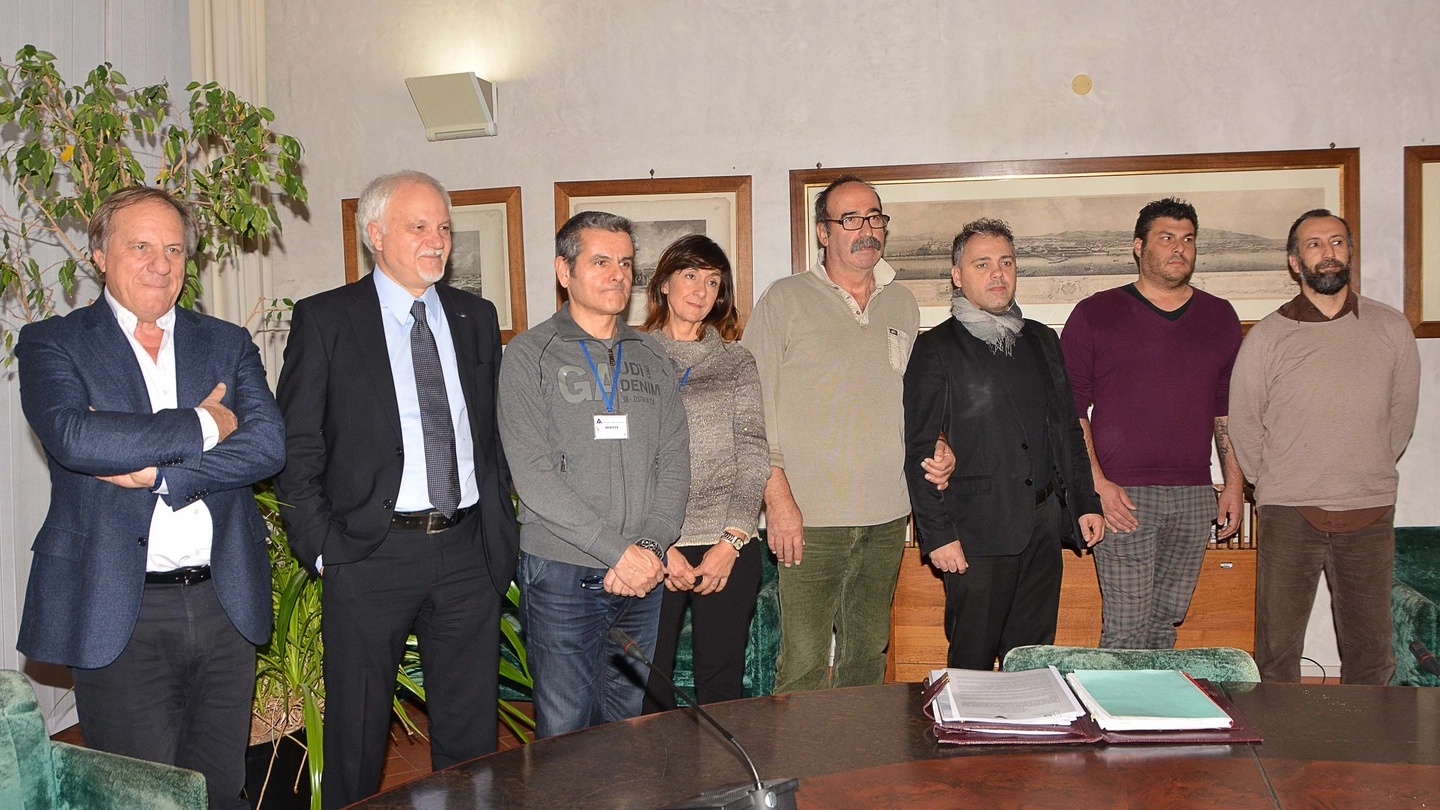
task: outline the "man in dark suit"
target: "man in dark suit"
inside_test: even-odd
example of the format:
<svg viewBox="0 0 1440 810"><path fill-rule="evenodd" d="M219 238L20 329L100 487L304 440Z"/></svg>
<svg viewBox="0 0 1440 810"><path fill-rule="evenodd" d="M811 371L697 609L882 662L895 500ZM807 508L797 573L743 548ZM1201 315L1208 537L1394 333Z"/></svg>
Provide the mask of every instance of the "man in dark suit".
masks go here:
<svg viewBox="0 0 1440 810"><path fill-rule="evenodd" d="M206 776L210 807L240 808L255 672L255 645L266 643L272 628L267 529L254 503L250 485L275 473L284 463L283 425L256 349L245 329L175 306L197 236L189 206L157 188L133 187L114 193L99 208L89 224L89 249L106 283L103 298L66 316L26 325L16 348L24 413L47 453L52 483L51 508L36 540L17 648L29 658L71 667L81 728L89 747L198 770Z"/></svg>
<svg viewBox="0 0 1440 810"><path fill-rule="evenodd" d="M1103 539L1104 524L1056 333L1041 323L1023 319L1015 302L1016 266L1012 232L1002 221L983 219L967 224L952 244L952 280L958 289L952 297L952 317L918 338L904 377L906 469L921 550L944 576L949 667L989 670L1014 646L1051 643L1054 639L1062 571L1061 536L1073 533L1088 547ZM956 467L945 492L925 480L921 463L941 436L947 436L956 456Z"/></svg>
<svg viewBox="0 0 1440 810"><path fill-rule="evenodd" d="M396 672L408 634L417 634L424 667L433 768L438 769L494 751L496 740L500 601L513 576L519 545L508 474L496 427L495 400L501 350L497 314L491 302L440 284L451 248L450 199L438 181L418 172L401 172L374 179L360 196L357 215L378 270L356 282L303 300L296 304L277 396L286 421L289 462L276 484L294 553L323 576L324 671L327 689L323 802L328 809L348 805L377 791L385 755Z"/></svg>

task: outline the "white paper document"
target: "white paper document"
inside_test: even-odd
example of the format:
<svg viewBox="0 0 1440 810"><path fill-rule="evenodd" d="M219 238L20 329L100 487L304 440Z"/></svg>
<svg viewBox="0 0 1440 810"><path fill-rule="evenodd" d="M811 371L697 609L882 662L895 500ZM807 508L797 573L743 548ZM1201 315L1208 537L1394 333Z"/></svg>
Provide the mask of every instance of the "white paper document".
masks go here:
<svg viewBox="0 0 1440 810"><path fill-rule="evenodd" d="M948 683L938 694L933 704L936 718L941 724L986 723L1031 726L1067 726L1085 712L1054 666L1044 669L1010 672L1001 672L953 669L935 670L930 673L932 684L941 676L948 676Z"/></svg>

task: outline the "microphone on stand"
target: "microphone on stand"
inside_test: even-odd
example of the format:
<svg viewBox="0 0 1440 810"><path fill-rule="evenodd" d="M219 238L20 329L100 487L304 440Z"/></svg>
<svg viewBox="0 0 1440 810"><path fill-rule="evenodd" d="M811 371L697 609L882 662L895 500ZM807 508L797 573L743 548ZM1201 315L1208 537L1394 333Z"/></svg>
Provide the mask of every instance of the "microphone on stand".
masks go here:
<svg viewBox="0 0 1440 810"><path fill-rule="evenodd" d="M621 628L613 627L609 634L610 640L619 646L623 653L644 664L660 676L670 688L736 748L751 773L752 783L705 792L682 804L666 810L796 810L795 791L799 782L795 777L762 781L752 760L737 739L706 711L691 694L680 688L638 648L638 643Z"/></svg>
<svg viewBox="0 0 1440 810"><path fill-rule="evenodd" d="M1418 639L1410 642L1409 649L1416 658L1419 666L1425 671L1440 678L1440 664L1433 653Z"/></svg>

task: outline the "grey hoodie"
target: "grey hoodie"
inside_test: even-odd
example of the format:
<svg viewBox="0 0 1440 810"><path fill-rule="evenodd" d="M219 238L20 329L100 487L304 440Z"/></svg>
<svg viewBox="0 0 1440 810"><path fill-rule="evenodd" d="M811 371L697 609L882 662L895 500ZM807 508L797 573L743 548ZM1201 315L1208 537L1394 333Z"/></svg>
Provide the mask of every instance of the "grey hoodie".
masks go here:
<svg viewBox="0 0 1440 810"><path fill-rule="evenodd" d="M680 534L690 485L689 434L672 361L654 339L620 322L614 339L605 342L590 336L574 322L567 303L555 316L510 340L501 363L497 409L502 442L520 500L521 549L532 555L577 565L610 569L635 540L644 536L667 548ZM581 345L583 339L607 393L612 390L615 352L622 356L614 411L626 414L629 439L596 440L593 418L607 409Z"/></svg>

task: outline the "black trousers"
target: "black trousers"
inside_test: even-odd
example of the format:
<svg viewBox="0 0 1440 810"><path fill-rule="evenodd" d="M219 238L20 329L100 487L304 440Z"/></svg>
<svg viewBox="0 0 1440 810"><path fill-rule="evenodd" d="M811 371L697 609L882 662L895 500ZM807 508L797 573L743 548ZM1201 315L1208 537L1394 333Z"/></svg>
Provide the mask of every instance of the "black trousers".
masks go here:
<svg viewBox="0 0 1440 810"><path fill-rule="evenodd" d="M966 556L969 567L964 574L945 573L945 626L949 645L947 666L954 668L989 670L1014 647L1033 644L1049 644L1054 641L1063 568L1059 533L1060 507L1054 494L1036 508L1034 526L1027 546L1016 556Z"/></svg>
<svg viewBox="0 0 1440 810"><path fill-rule="evenodd" d="M664 592L661 608L654 662L668 674L673 673L686 607L691 611L694 694L702 704L742 698L746 648L762 575L762 555L766 550L762 542L753 539L742 550L722 591L701 597L690 592ZM651 673L642 710L647 714L676 708L677 700L665 680ZM671 547L670 554L682 553L692 565L699 565L710 546Z"/></svg>
<svg viewBox="0 0 1440 810"><path fill-rule="evenodd" d="M363 561L325 567L322 624L325 647L324 668L326 688L323 795L324 808L340 808L377 792L385 759L397 670L408 635L413 632L418 638L428 708L432 767L437 770L496 750L500 597L489 577L479 533L480 518L474 512L455 527L432 535L420 530L392 530L378 548Z"/></svg>
<svg viewBox="0 0 1440 810"><path fill-rule="evenodd" d="M78 716L87 747L199 771L206 777L209 807L239 810L250 806L240 798L245 781L245 751L248 745L255 676L255 649L234 627L217 598L212 581L191 585L146 585L137 623L128 645L114 662L100 669L72 668Z"/></svg>

